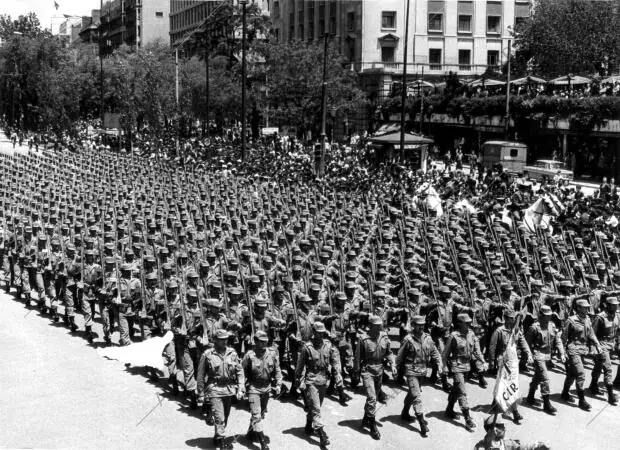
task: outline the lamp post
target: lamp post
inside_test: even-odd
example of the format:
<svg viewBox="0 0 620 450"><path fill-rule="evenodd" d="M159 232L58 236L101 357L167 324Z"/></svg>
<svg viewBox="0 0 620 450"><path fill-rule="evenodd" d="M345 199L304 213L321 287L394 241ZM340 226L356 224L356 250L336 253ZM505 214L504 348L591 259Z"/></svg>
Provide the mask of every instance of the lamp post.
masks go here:
<svg viewBox="0 0 620 450"><path fill-rule="evenodd" d="M507 68L506 98L506 110L505 121L504 136L506 140L508 139L509 127L510 111L509 113L510 105L510 94L511 72L511 62L512 40L512 36L513 34L512 27L508 26L508 30L511 36L508 40Z"/></svg>
<svg viewBox="0 0 620 450"><path fill-rule="evenodd" d="M410 5L410 0L407 0L405 23L405 27L403 65L403 75L401 97L400 137L400 147L401 155L404 151L405 135L405 106L407 94L406 78L407 76L407 63L408 43L409 27Z"/></svg>
<svg viewBox="0 0 620 450"><path fill-rule="evenodd" d="M329 33L324 33L324 46L323 63L322 86L321 120L321 130L320 134L321 142L321 154L318 173L319 177L324 176L326 145L326 126L327 104L327 67L328 45Z"/></svg>
<svg viewBox="0 0 620 450"><path fill-rule="evenodd" d="M246 154L246 81L246 9L248 0L238 0L242 7L242 64L241 109L242 120L241 143L241 158L244 162Z"/></svg>

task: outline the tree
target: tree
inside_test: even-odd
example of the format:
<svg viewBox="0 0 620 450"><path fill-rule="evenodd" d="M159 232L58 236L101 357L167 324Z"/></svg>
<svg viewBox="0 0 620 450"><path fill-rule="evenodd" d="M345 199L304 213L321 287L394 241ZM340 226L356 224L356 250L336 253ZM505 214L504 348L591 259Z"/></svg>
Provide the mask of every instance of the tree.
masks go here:
<svg viewBox="0 0 620 450"><path fill-rule="evenodd" d="M286 43L268 42L255 45L254 50L264 58L264 62L257 62L254 66L255 77L265 79L266 95L256 96L260 109L264 111L269 106L269 114L275 123L294 126L301 132L313 131L316 135L320 129L322 100L323 42L317 43L298 41ZM360 89L356 73L348 69L344 59L331 44L327 56L327 103L328 111L339 111L344 113L365 108L367 101L366 94Z"/></svg>
<svg viewBox="0 0 620 450"><path fill-rule="evenodd" d="M20 15L16 20L12 20L11 16L6 14L0 15L0 39L5 40L9 39L15 33L19 33L26 37L34 38L46 35L50 36L49 32L42 29L38 18L34 12L31 12L26 15Z"/></svg>
<svg viewBox="0 0 620 450"><path fill-rule="evenodd" d="M616 10L618 3L601 0L590 1L574 0L555 1L543 0L537 4L532 16L516 30L516 42L517 56L515 62L515 73L524 73L532 71L544 76L552 77L571 73L587 75L597 73L605 76L613 69L617 69L620 55L620 35L618 31L620 20Z"/></svg>

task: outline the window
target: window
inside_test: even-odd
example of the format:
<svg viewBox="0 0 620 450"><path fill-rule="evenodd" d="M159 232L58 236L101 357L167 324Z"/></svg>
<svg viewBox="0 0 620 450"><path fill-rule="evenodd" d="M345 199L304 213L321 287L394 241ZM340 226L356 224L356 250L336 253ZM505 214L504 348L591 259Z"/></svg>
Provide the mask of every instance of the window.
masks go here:
<svg viewBox="0 0 620 450"><path fill-rule="evenodd" d="M383 11L382 14L382 23L381 28L384 29L395 30L396 28L396 12L392 11Z"/></svg>
<svg viewBox="0 0 620 450"><path fill-rule="evenodd" d="M156 17L161 18L164 16L163 12L156 12L155 15Z"/></svg>
<svg viewBox="0 0 620 450"><path fill-rule="evenodd" d="M515 17L515 26L514 28L515 32L519 32L523 27L527 21L529 19L526 17Z"/></svg>
<svg viewBox="0 0 620 450"><path fill-rule="evenodd" d="M382 46L381 49L381 59L383 63L393 63L395 59L395 47L391 46Z"/></svg>
<svg viewBox="0 0 620 450"><path fill-rule="evenodd" d="M487 16L487 33L498 34L500 34L501 30L501 16Z"/></svg>
<svg viewBox="0 0 620 450"><path fill-rule="evenodd" d="M304 26L302 22L299 26L299 38L300 40L304 40L305 39L304 30Z"/></svg>
<svg viewBox="0 0 620 450"><path fill-rule="evenodd" d="M459 15L458 18L458 32L465 33L471 33L472 29L471 27L472 23L472 16L470 15Z"/></svg>
<svg viewBox="0 0 620 450"><path fill-rule="evenodd" d="M440 49L429 49L429 60L430 70L441 70L442 68L442 50Z"/></svg>
<svg viewBox="0 0 620 450"><path fill-rule="evenodd" d="M355 12L348 12L347 15L347 30L350 31L354 31L355 29Z"/></svg>
<svg viewBox="0 0 620 450"><path fill-rule="evenodd" d="M428 31L431 32L442 32L443 30L443 14L437 13L430 13L428 17Z"/></svg>
<svg viewBox="0 0 620 450"><path fill-rule="evenodd" d="M458 51L459 69L459 70L466 71L470 71L471 69L471 50L467 49L461 49Z"/></svg>
<svg viewBox="0 0 620 450"><path fill-rule="evenodd" d="M510 157L513 158L517 158L519 153L518 149L510 149Z"/></svg>
<svg viewBox="0 0 620 450"><path fill-rule="evenodd" d="M275 1L273 4L273 13L274 19L278 19L280 18L280 14L279 1Z"/></svg>
<svg viewBox="0 0 620 450"><path fill-rule="evenodd" d="M499 65L499 50L489 50L487 53L487 65L491 68L497 69Z"/></svg>

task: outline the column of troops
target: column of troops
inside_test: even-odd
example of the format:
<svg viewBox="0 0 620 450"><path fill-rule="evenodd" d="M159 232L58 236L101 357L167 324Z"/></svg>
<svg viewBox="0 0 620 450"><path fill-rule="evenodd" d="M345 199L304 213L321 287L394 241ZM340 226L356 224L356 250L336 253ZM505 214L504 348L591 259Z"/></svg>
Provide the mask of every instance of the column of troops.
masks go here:
<svg viewBox="0 0 620 450"><path fill-rule="evenodd" d="M163 351L171 388L179 393L179 378L192 408L202 407L207 423L214 426L217 448L233 447L225 431L232 403L247 396L252 414L248 436L267 450L263 421L270 395L302 396L307 411L306 434L317 436L323 449L330 444L320 412L325 395L335 395L343 405L351 399L344 390L362 385L367 399L361 424L375 440L381 437L376 422L377 402L388 401L382 387L385 371L408 388L401 416L403 421L417 421L423 438L429 434L421 392L422 383L437 384L447 392L446 417L458 421L457 401L469 432L477 428L469 409L466 382L474 380L485 389L488 376L495 375L511 335L517 340L522 371L532 375L526 402L554 415L557 411L550 400L549 368L564 365L566 373L561 399L574 403L571 388L575 382L579 408L590 410L583 389L600 396L604 388L609 403L615 406L619 376L612 373L612 357L619 349L617 290L620 286L619 249L608 230L528 229L519 221L509 230L496 217L448 208L439 219L409 203L394 204L380 188L366 192L335 191L314 183L281 184L268 180L203 169L175 167L156 159L140 159L114 153L85 151L2 157L0 195L1 251L5 287L29 308L35 307L89 340L123 346L171 331L175 336ZM593 355L594 367L588 380L584 359ZM102 337L92 331L95 318L103 325ZM511 413L516 424L523 418L515 404ZM79 312L83 317L83 328L74 320ZM287 390L282 377L292 382Z"/></svg>

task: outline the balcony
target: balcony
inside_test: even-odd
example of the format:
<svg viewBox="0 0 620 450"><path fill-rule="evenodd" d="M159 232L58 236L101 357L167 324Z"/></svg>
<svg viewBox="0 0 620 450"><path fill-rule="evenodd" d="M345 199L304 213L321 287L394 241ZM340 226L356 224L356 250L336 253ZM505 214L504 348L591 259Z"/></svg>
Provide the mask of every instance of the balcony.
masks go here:
<svg viewBox="0 0 620 450"><path fill-rule="evenodd" d="M434 63L407 63L407 74L420 74L422 73L430 75L444 75L450 72L456 73L458 76L467 77L479 76L488 70L486 69L499 70L498 65L454 64ZM360 73L384 73L398 75L402 75L404 64L401 62L366 62L352 62L353 69Z"/></svg>

